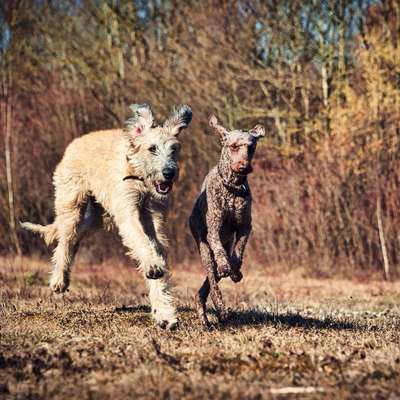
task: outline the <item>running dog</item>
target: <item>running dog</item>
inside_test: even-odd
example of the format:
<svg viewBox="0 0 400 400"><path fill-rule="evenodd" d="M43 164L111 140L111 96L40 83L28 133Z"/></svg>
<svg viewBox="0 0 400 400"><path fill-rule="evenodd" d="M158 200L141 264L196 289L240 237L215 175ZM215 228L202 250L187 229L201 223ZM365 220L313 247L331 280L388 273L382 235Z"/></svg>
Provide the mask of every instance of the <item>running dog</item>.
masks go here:
<svg viewBox="0 0 400 400"><path fill-rule="evenodd" d="M25 222L20 224L25 228L41 234L48 245L57 241L52 260L53 268L50 280L50 286L54 292L61 293L68 289L70 278L70 269L80 241L87 232L110 221L116 226L124 244L129 250L129 255L136 261L148 284L152 314L157 323L164 328L173 328L177 323L176 311L168 284L168 271L166 257L167 239L165 233L166 216L169 194L178 175L178 162L180 145L178 138L180 132L191 124L192 112L188 105L178 106L161 127L155 124L150 106L146 104L134 104L130 106L133 116L126 121L125 128L94 132L81 136L69 144L61 161L55 171L53 181L55 189L55 219L53 223L45 226Z"/></svg>
<svg viewBox="0 0 400 400"><path fill-rule="evenodd" d="M209 123L211 127L221 137L222 149L219 163L207 175L202 186L201 192L194 205L189 221L190 228L199 250L202 263L207 272L207 276L196 297L196 305L199 318L205 327L209 327L209 323L206 313L206 304L209 293L210 294L216 309L218 320L223 322L228 316L218 284L220 279L228 276L235 282L239 282L242 278L241 268L245 247L251 231L251 205L252 199L247 177L252 170L251 163L256 149L257 141L266 134L263 126L257 125L249 131L235 130L229 131L219 124L215 116L211 116Z"/></svg>

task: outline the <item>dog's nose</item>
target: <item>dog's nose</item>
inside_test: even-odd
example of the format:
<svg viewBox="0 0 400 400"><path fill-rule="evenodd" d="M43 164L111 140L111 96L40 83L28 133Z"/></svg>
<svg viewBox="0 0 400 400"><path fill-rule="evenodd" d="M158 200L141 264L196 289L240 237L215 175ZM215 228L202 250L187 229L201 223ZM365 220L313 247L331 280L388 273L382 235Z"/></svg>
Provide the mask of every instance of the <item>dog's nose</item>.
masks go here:
<svg viewBox="0 0 400 400"><path fill-rule="evenodd" d="M175 169L171 167L166 167L162 169L162 173L166 180L172 180L174 178L175 174Z"/></svg>

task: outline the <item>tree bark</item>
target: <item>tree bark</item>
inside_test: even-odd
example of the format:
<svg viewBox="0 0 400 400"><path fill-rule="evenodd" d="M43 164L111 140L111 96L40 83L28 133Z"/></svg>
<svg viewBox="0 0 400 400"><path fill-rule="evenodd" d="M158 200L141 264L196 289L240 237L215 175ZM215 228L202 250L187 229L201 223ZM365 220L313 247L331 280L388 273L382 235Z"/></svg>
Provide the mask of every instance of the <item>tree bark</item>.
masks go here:
<svg viewBox="0 0 400 400"><path fill-rule="evenodd" d="M12 165L12 103L10 91L11 89L11 73L6 66L2 73L2 94L4 99L2 112L5 141L5 151L6 173L8 198L9 212L9 224L11 241L17 254L21 256L21 249L17 233L16 226L15 198L14 185L14 179Z"/></svg>
<svg viewBox="0 0 400 400"><path fill-rule="evenodd" d="M376 214L378 225L379 237L380 241L383 260L384 264L384 268L385 278L388 281L390 281L390 267L387 252L386 244L384 234L383 224L382 220L381 199L380 191L377 192L376 210Z"/></svg>

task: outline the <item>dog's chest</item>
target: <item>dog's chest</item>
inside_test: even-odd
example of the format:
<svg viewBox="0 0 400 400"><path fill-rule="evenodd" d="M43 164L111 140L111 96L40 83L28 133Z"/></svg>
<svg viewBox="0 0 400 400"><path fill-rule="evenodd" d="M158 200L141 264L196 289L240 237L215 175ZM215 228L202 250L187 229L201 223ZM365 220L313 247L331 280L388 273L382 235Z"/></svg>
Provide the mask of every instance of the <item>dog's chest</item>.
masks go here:
<svg viewBox="0 0 400 400"><path fill-rule="evenodd" d="M236 225L242 225L249 216L250 208L250 199L247 195L246 197L231 195L230 193L225 199L225 206L224 219L226 223L233 223Z"/></svg>

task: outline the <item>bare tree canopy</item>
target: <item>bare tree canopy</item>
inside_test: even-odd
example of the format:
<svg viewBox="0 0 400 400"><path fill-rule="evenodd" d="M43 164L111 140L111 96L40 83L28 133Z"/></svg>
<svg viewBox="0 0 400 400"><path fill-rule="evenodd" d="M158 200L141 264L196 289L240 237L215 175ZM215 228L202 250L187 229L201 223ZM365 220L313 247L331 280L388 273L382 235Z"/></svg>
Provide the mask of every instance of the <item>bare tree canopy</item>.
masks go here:
<svg viewBox="0 0 400 400"><path fill-rule="evenodd" d="M189 103L193 110L193 122L188 135L183 138L183 170L173 201L170 234L177 246L173 256L180 260L193 256L194 246L185 225L203 177L216 161L219 150L218 138L206 135L209 114L214 112L226 127L251 126L261 122L266 128L266 139L260 147L256 162L257 174L253 177L255 233L250 252L257 260L270 263L301 261L322 270L333 265L386 268L399 265L400 243L398 231L400 200L399 192L400 104L400 6L396 0L260 1L190 1L64 0L42 1L11 0L0 4L0 39L2 87L1 97L0 188L0 252L43 252L42 244L15 229L17 219L24 219L47 223L52 220L52 172L68 143L74 138L92 130L121 126L129 113L128 104L148 102L167 117L171 104ZM104 257L114 248L112 242L97 237L87 243L88 254Z"/></svg>

